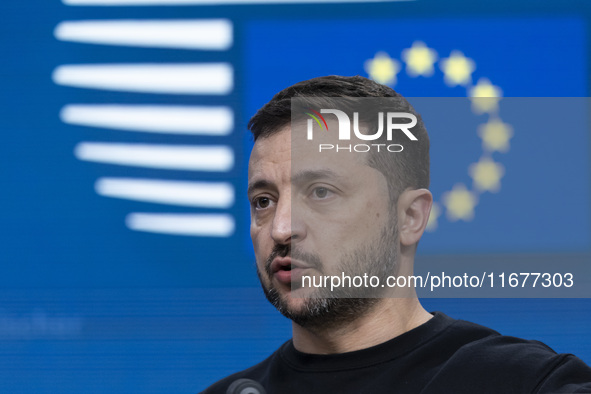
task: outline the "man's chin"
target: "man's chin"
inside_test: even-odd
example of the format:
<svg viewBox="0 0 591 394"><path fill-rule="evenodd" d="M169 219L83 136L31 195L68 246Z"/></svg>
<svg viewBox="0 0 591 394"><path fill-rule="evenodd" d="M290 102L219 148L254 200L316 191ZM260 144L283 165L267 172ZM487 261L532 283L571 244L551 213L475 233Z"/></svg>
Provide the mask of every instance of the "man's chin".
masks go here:
<svg viewBox="0 0 591 394"><path fill-rule="evenodd" d="M310 289L287 290L285 291L272 287L268 289L263 286L267 299L273 304L280 313L300 326L313 330L318 329L326 329L339 327L352 321L368 312L372 307L376 303L377 299L365 298L327 298L319 297L318 292ZM316 296L306 296L305 292L311 293Z"/></svg>
<svg viewBox="0 0 591 394"><path fill-rule="evenodd" d="M275 306L277 310L287 317L291 319L295 316L305 315L309 313L310 305L318 302L313 295L314 291L310 289L297 288L292 290L289 286L279 285L281 286L267 288L263 285L263 289L266 297L271 304Z"/></svg>
<svg viewBox="0 0 591 394"><path fill-rule="evenodd" d="M305 311L307 306L311 303L313 303L312 299L318 298L318 292L312 289L296 288L291 288L288 286L278 286L273 288L271 292L275 295L274 300L270 300L275 306L278 302L282 309L283 308L292 313L301 313Z"/></svg>

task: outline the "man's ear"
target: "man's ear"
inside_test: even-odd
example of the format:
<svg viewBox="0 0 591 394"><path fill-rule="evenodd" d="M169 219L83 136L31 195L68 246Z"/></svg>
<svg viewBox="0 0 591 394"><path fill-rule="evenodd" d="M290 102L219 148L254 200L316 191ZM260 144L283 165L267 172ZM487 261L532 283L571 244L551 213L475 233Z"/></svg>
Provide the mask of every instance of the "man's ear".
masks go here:
<svg viewBox="0 0 591 394"><path fill-rule="evenodd" d="M400 241L402 246L410 246L416 244L420 239L426 227L433 201L432 193L426 189L406 189L399 197L397 206L398 218L398 225Z"/></svg>

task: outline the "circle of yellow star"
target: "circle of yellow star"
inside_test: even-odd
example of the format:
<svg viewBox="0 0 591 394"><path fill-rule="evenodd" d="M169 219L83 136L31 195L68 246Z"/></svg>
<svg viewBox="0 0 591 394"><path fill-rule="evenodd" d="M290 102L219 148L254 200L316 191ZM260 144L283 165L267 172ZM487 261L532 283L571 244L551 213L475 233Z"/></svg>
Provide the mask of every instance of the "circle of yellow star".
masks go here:
<svg viewBox="0 0 591 394"><path fill-rule="evenodd" d="M474 186L476 189L481 191L498 192L501 186L500 181L505 172L504 166L499 163L494 162L491 158L482 158L476 163L474 163L469 166L469 173L474 182Z"/></svg>
<svg viewBox="0 0 591 394"><path fill-rule="evenodd" d="M503 92L499 87L494 85L486 78L480 78L474 86L472 75L476 69L476 63L458 50L452 50L448 58L439 59L438 65L444 75L444 81L449 87L463 86L472 104L472 111L476 114L489 113L488 123L481 124L478 128L478 134L482 141L483 155L478 162L470 164L468 172L473 182L472 189L468 189L465 184L459 183L453 186L451 190L442 195L441 204L433 203L426 227L426 231L436 231L438 222L444 210L449 221L472 221L474 217L480 194L484 192L498 192L501 188L501 181L505 173L505 167L491 158L493 152L507 153L510 148L510 141L513 136L513 129L509 124L503 123L497 114ZM403 50L400 58L406 65L406 74L411 77L425 76L430 78L434 73L434 67L439 57L437 51L427 46L424 42L417 40L412 43L411 47ZM380 83L393 86L397 81L397 75L401 69L401 63L384 51L376 53L373 59L366 60L364 67L370 78Z"/></svg>
<svg viewBox="0 0 591 394"><path fill-rule="evenodd" d="M432 206L426 227L426 231L427 231L431 232L436 230L438 226L438 219L441 214L441 210L440 205L434 202Z"/></svg>
<svg viewBox="0 0 591 394"><path fill-rule="evenodd" d="M426 46L424 42L420 41L415 41L410 48L403 50L402 54L402 58L406 63L406 70L408 75L412 77L416 77L420 75L428 77L433 75L434 71L434 64L437 60L438 56L436 51Z"/></svg>
<svg viewBox="0 0 591 394"><path fill-rule="evenodd" d="M365 61L364 67L370 78L379 83L387 85L394 85L396 82L396 74L400 71L401 67L399 62L393 59L385 52L378 52L373 58Z"/></svg>
<svg viewBox="0 0 591 394"><path fill-rule="evenodd" d="M490 152L498 151L505 153L509 150L509 141L513 135L513 130L511 126L499 120L495 119L485 124L479 126L477 132L483 143L483 149Z"/></svg>
<svg viewBox="0 0 591 394"><path fill-rule="evenodd" d="M502 91L498 86L492 85L490 81L486 78L480 78L475 86L469 89L469 96L472 103L472 108L475 113L490 113L498 110L498 103L502 96Z"/></svg>
<svg viewBox="0 0 591 394"><path fill-rule="evenodd" d="M447 218L451 221L463 220L468 221L472 220L474 216L474 207L476 206L478 199L475 194L467 190L466 186L462 184L455 184L451 191L444 193L442 197L443 203L447 209L446 214Z"/></svg>
<svg viewBox="0 0 591 394"><path fill-rule="evenodd" d="M444 81L448 86L453 87L459 85L466 85L471 82L471 75L476 68L475 63L472 59L465 57L461 51L453 50L448 58L445 58L440 61L440 68L444 74Z"/></svg>

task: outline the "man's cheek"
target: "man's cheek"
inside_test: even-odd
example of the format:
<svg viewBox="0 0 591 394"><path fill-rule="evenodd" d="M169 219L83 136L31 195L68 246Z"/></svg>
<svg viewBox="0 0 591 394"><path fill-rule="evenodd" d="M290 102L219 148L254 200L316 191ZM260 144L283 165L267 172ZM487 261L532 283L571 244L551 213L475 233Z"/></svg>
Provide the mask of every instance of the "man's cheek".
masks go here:
<svg viewBox="0 0 591 394"><path fill-rule="evenodd" d="M259 252L261 248L260 241L260 237L261 231L260 227L255 225L253 221L250 230L250 234L253 246L254 251L256 256L258 257Z"/></svg>
<svg viewBox="0 0 591 394"><path fill-rule="evenodd" d="M251 236L256 262L258 269L262 272L266 271L264 266L266 261L270 253L270 249L269 251L261 244L260 239L260 232L251 232Z"/></svg>
<svg viewBox="0 0 591 394"><path fill-rule="evenodd" d="M250 236L253 243L253 245L255 245L255 241L257 237L258 231L259 233L259 228L256 224L255 218L251 216Z"/></svg>

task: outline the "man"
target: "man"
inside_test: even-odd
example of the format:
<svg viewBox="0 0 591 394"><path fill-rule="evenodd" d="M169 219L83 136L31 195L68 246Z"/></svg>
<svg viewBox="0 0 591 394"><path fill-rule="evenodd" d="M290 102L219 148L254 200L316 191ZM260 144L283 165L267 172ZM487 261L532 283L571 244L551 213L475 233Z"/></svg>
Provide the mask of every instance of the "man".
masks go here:
<svg viewBox="0 0 591 394"><path fill-rule="evenodd" d="M415 252L428 220L432 202L429 186L429 140L420 117L402 96L387 87L361 77L329 76L301 82L279 92L248 123L256 141L250 159L248 195L251 205L251 233L260 281L268 299L284 315L293 321L293 337L263 362L215 383L203 393L240 392L238 386L264 389L268 393L572 393L591 393L591 369L575 356L557 354L542 343L503 336L492 330L469 322L455 320L441 313L430 314L421 306L413 287L400 288L364 283L361 287L346 283L345 277L373 277L383 285L389 276L412 276ZM323 279L334 277L344 279L335 289ZM383 113L395 113L385 120Z"/></svg>

